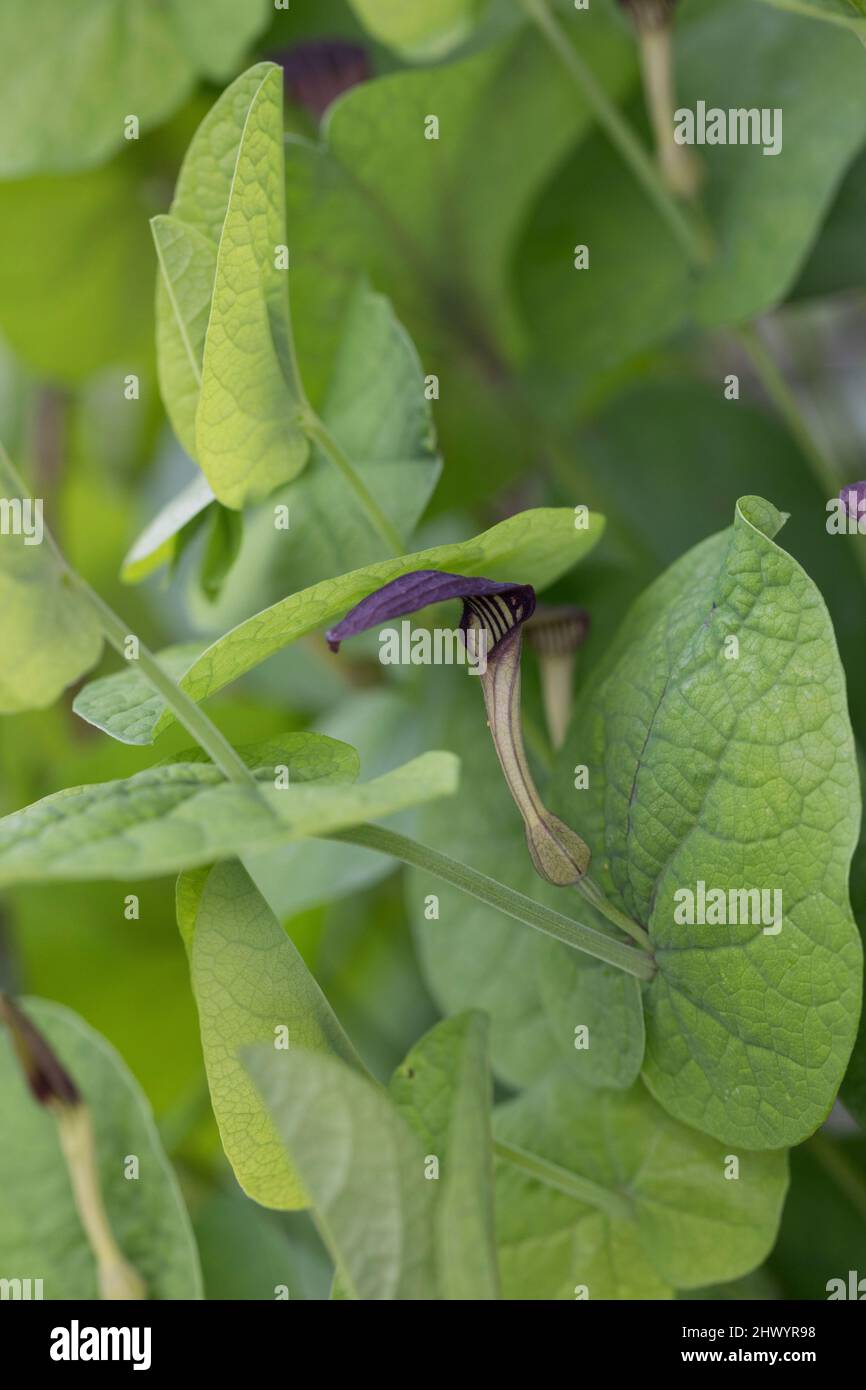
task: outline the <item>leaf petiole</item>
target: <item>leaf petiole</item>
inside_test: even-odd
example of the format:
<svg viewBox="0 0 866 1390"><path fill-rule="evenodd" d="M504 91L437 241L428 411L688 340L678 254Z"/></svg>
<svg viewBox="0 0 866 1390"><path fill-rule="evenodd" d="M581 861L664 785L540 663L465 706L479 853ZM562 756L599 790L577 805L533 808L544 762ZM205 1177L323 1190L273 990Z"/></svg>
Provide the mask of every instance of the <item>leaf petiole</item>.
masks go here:
<svg viewBox="0 0 866 1390"><path fill-rule="evenodd" d="M499 1140L493 1140L493 1150L497 1158L518 1168L528 1175L580 1202L594 1207L611 1217L622 1220L630 1220L632 1216L631 1206L625 1197L537 1155Z"/></svg>
<svg viewBox="0 0 866 1390"><path fill-rule="evenodd" d="M355 844L393 857L442 879L467 894L517 920L570 946L642 980L652 980L656 970L654 959L646 952L619 941L553 910L464 864L398 833L370 824L363 824L323 837Z"/></svg>
<svg viewBox="0 0 866 1390"><path fill-rule="evenodd" d="M348 456L323 421L310 409L303 417L303 427L310 440L317 445L338 470L347 484L353 491L368 519L393 556L399 556L404 553L405 547L402 539L395 527L385 514L359 475Z"/></svg>

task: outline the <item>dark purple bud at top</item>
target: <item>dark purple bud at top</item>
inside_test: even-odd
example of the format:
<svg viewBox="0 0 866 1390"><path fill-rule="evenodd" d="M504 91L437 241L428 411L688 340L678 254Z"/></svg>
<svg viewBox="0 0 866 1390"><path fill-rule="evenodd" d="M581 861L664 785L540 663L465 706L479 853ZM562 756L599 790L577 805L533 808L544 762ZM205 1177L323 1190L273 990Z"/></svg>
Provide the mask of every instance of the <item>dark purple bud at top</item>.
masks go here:
<svg viewBox="0 0 866 1390"><path fill-rule="evenodd" d="M369 79L371 70L366 51L358 44L338 39L323 39L300 44L268 56L283 67L286 93L292 101L308 110L316 119L320 119L329 106L345 91Z"/></svg>
<svg viewBox="0 0 866 1390"><path fill-rule="evenodd" d="M356 605L339 624L326 633L327 641L333 651L337 651L342 641L397 617L404 616L444 600L461 599L464 605L460 626L465 634L473 617L489 632L488 660L494 656L533 613L536 601L534 589L530 586L457 575L435 570L420 570L402 576L386 584Z"/></svg>
<svg viewBox="0 0 866 1390"><path fill-rule="evenodd" d="M857 521L866 516L866 480L846 485L840 490L839 496L844 505L849 516Z"/></svg>
<svg viewBox="0 0 866 1390"><path fill-rule="evenodd" d="M82 1099L77 1087L42 1034L8 995L0 995L0 1017L9 1029L14 1047L31 1093L40 1104L49 1106L53 1103L69 1106L77 1105Z"/></svg>

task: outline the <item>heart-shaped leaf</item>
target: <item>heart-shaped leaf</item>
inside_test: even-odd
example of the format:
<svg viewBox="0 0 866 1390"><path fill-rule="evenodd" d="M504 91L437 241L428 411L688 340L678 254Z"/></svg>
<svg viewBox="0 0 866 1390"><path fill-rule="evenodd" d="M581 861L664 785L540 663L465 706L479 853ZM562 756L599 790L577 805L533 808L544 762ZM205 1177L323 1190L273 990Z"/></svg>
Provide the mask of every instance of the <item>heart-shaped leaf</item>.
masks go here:
<svg viewBox="0 0 866 1390"><path fill-rule="evenodd" d="M699 545L670 568L638 601L578 704L559 786L558 811L575 823L592 848L594 872L614 901L650 932L659 972L644 990L647 1036L644 1076L655 1097L676 1117L725 1141L764 1149L797 1143L818 1127L832 1105L851 1050L860 1008L861 949L848 898L848 871L859 828L860 793L842 669L829 617L817 588L792 557L772 540L785 518L762 498L745 497L738 504L734 526ZM589 789L575 792L567 769L579 762L589 765ZM723 908L703 909L714 889Z"/></svg>
<svg viewBox="0 0 866 1390"><path fill-rule="evenodd" d="M494 1112L494 1133L513 1153L497 1152L497 1224L504 1297L514 1299L655 1299L672 1297L674 1291L734 1278L754 1268L769 1252L775 1239L787 1185L786 1153L727 1152L726 1146L671 1119L639 1085L627 1092L590 1092L559 1073Z"/></svg>
<svg viewBox="0 0 866 1390"><path fill-rule="evenodd" d="M57 1004L26 998L21 1006L46 1039L82 1095L92 1117L101 1190L112 1232L122 1251L145 1284L148 1298L178 1300L202 1297L197 1251L179 1189L158 1137L148 1102L116 1051L78 1016ZM99 1298L96 1268L73 1198L69 1174L61 1152L54 1115L36 1103L26 1085L6 1031L0 1027L0 1112L5 1117L0 1136L0 1268L4 1277L42 1279L44 1298L79 1301ZM123 1168L131 1154L139 1161L136 1179L130 1181Z"/></svg>

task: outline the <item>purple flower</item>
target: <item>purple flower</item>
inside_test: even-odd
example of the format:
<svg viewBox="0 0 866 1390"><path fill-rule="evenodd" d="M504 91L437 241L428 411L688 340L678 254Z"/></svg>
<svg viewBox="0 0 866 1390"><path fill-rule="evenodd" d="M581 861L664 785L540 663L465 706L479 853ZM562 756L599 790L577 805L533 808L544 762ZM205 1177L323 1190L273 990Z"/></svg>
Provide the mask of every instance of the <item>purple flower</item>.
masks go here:
<svg viewBox="0 0 866 1390"><path fill-rule="evenodd" d="M416 612L432 604L451 599L462 599L464 607L459 627L465 635L474 621L489 632L487 655L488 661L510 640L535 610L535 590L530 586L457 575L435 570L420 570L402 576L388 583L359 602L338 625L327 632L326 637L331 650L337 651L342 641L392 619Z"/></svg>
<svg viewBox="0 0 866 1390"><path fill-rule="evenodd" d="M464 603L460 626L465 639L472 630L477 643L480 632L485 634L486 661L480 677L489 728L508 788L522 817L530 856L539 875L560 887L578 883L587 872L591 852L579 836L545 807L530 771L522 736L520 670L522 625L532 616L536 606L535 593L531 586L456 575L434 570L420 570L395 579L362 600L326 637L332 650L337 651L342 640L442 600L458 598ZM577 624L582 634L586 625L582 614Z"/></svg>
<svg viewBox="0 0 866 1390"><path fill-rule="evenodd" d="M851 518L858 522L866 516L866 480L847 484L840 490L839 496Z"/></svg>
<svg viewBox="0 0 866 1390"><path fill-rule="evenodd" d="M8 995L0 994L0 1018L8 1027L13 1045L29 1088L36 1101L45 1106L76 1106L82 1099L77 1087L42 1034Z"/></svg>

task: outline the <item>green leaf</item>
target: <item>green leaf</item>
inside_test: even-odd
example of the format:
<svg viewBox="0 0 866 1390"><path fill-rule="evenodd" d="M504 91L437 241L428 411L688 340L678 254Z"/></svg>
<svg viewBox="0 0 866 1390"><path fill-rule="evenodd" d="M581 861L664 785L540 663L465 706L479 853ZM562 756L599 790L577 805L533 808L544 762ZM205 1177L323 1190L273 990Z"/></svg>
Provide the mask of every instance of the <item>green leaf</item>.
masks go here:
<svg viewBox="0 0 866 1390"><path fill-rule="evenodd" d="M156 877L232 857L248 849L264 849L384 816L437 795L451 795L456 788L457 762L449 753L428 753L369 783L328 785L352 775L354 751L318 735L295 734L248 754L257 766L258 789L224 781L215 766L189 758L157 766L123 780L66 789L0 820L0 882ZM290 786L279 790L274 784L274 766L288 766Z"/></svg>
<svg viewBox="0 0 866 1390"><path fill-rule="evenodd" d="M486 0L425 0L425 4L408 4L403 0L350 0L353 9L372 36L411 60L425 61L440 59L470 36Z"/></svg>
<svg viewBox="0 0 866 1390"><path fill-rule="evenodd" d="M79 1017L55 1003L25 998L21 1006L44 1035L79 1088L91 1112L102 1191L113 1233L126 1257L144 1280L150 1299L194 1300L202 1296L197 1252L179 1189L158 1137L147 1100L118 1054ZM0 1147L0 1269L5 1277L42 1278L45 1299L87 1300L99 1298L95 1264L76 1209L53 1115L37 1104L26 1087L6 1031L0 1030L0 1109L4 1117ZM138 1180L128 1181L124 1174L124 1157L131 1153L139 1160Z"/></svg>
<svg viewBox="0 0 866 1390"><path fill-rule="evenodd" d="M497 1163L497 1223L504 1298L574 1299L577 1286L587 1286L589 1300L671 1298L673 1291L736 1278L758 1265L774 1244L787 1185L787 1154L738 1152L739 1177L728 1177L731 1155L727 1147L674 1121L639 1085L627 1092L590 1092L559 1073L493 1112L496 1139L516 1148L527 1163ZM541 1160L548 1181L540 1181L533 1160Z"/></svg>
<svg viewBox="0 0 866 1390"><path fill-rule="evenodd" d="M548 365L592 372L619 363L691 322L710 326L742 322L782 300L796 279L842 177L866 137L866 98L862 51L846 32L742 0L708 6L693 22L677 27L678 107L694 110L699 99L709 108L782 110L782 150L766 158L757 145L709 145L693 148L706 173L703 200L717 252L704 271L696 274L616 152L601 135L586 143L557 174L537 206L519 251L521 303ZM573 248L577 242L590 248L590 270L574 270ZM605 198L586 198L587 188L605 187Z"/></svg>
<svg viewBox="0 0 866 1390"><path fill-rule="evenodd" d="M860 795L844 678L829 617L816 587L793 558L772 540L785 517L761 498L741 498L733 527L690 550L639 599L578 703L559 785L559 812L573 817L593 850L594 872L614 902L650 931L659 972L644 990L647 1031L644 1077L653 1094L674 1116L729 1143L765 1149L798 1143L819 1125L832 1105L850 1053L860 1010L861 949L848 898L848 870L859 827ZM782 930L766 935L762 925L683 925L675 919L681 889L697 893L700 880L710 889L775 891L782 894ZM579 762L588 764L590 786L580 794L580 814L566 769Z"/></svg>
<svg viewBox="0 0 866 1390"><path fill-rule="evenodd" d="M441 470L430 405L425 398L424 374L413 344L387 301L361 280L348 301L341 342L322 407L322 419L353 465L355 471L401 536L408 541L432 493ZM237 567L241 584L247 572L259 573L268 564L271 589L280 594L376 561L381 555L381 540L333 463L315 446L306 470L255 514L245 516L246 543ZM289 508L290 532L275 530L273 504L283 504Z"/></svg>
<svg viewBox="0 0 866 1390"><path fill-rule="evenodd" d="M385 297L375 294L362 279L348 303L342 340L322 409L322 418L385 515L408 541L432 493L441 470L430 405L426 399L423 371L414 347ZM227 600L230 612L235 593L254 583L256 592L282 594L374 561L381 556L381 540L333 463L314 445L309 463L300 476L256 509L247 507L243 520L243 535ZM166 527L179 531L187 522L188 507L179 498L162 511L134 548L153 550L152 532L161 537ZM174 547L164 543L146 565L124 570L124 578L142 577L158 564L173 558ZM274 527L276 506L287 507L289 530ZM197 495L213 495L203 477ZM216 507L214 516L231 516Z"/></svg>
<svg viewBox="0 0 866 1390"><path fill-rule="evenodd" d="M866 13L861 0L764 0L779 9L790 11L795 14L851 29L866 44Z"/></svg>
<svg viewBox="0 0 866 1390"><path fill-rule="evenodd" d="M162 398L180 443L192 458L196 456L195 422L200 389L204 346L210 312L217 258L217 238L212 239L202 231L174 216L162 215L152 219L151 227L158 259L156 332L158 377Z"/></svg>
<svg viewBox="0 0 866 1390"><path fill-rule="evenodd" d="M100 622L87 601L74 589L68 572L41 520L42 500L29 497L0 445L0 506L3 510L3 533L0 537L0 649L4 654L0 675L0 714L47 706L56 700L63 690L97 662L103 649Z"/></svg>
<svg viewBox="0 0 866 1390"><path fill-rule="evenodd" d="M417 569L430 568L532 584L542 590L591 550L603 534L604 518L590 513L587 528L577 529L572 510L543 508L517 514L471 540L438 546L428 550L371 565L294 594L237 626L207 649L189 668L180 683L198 703L254 667L294 640L337 619L369 593L394 578ZM134 672L91 683L77 698L74 708L84 719L124 742L149 743L174 721L159 697L148 693Z"/></svg>
<svg viewBox="0 0 866 1390"><path fill-rule="evenodd" d="M184 100L199 73L215 79L227 78L251 39L264 27L272 7L264 0L240 4L227 0L170 0L166 5L148 0L80 0L72 10L63 0L43 0L23 12L8 4L0 8L0 74L5 100L3 129L0 133L0 178L19 177L35 173L79 169L98 164L124 142L126 117L136 115L143 131L165 120Z"/></svg>
<svg viewBox="0 0 866 1390"><path fill-rule="evenodd" d="M183 876L178 886L181 927L189 955L191 981L199 1016L203 1052L214 1113L218 1123L224 1151L244 1191L263 1206L293 1210L307 1205L303 1189L258 1094L240 1062L241 1049L260 1043L338 1055L353 1066L360 1066L357 1056L304 961L243 868L238 862L228 862L208 871ZM195 906L192 933L188 928L192 902Z"/></svg>
<svg viewBox="0 0 866 1390"><path fill-rule="evenodd" d="M317 409L324 397L346 302L361 272L388 296L419 349L426 373L441 378L436 424L449 465L442 482L450 501L465 507L467 496L487 498L491 481L485 459L496 458L498 475L506 481L520 461L535 468L537 438L521 413L510 368L525 353L526 332L512 302L513 253L534 199L593 121L591 113L535 33L523 31L462 62L394 74L347 91L329 110L321 146L290 137L286 146L288 219L292 232L292 293L293 317L306 390ZM583 54L606 89L616 91L636 73L634 46L625 27L602 6L594 6L577 20ZM432 113L439 117L440 139L425 139L425 119Z"/></svg>
<svg viewBox="0 0 866 1390"><path fill-rule="evenodd" d="M283 73L275 64L258 64L222 96L221 103L236 101L235 87L249 94L219 238L212 300L202 362L202 378L195 423L196 458L220 502L237 510L247 501L260 499L302 471L310 450L301 423L304 401L295 363L288 306L287 270L277 268L278 248L285 245L285 211L282 108ZM192 178L189 158L183 172Z"/></svg>
<svg viewBox="0 0 866 1390"><path fill-rule="evenodd" d="M277 248L286 244L281 69L270 63L259 63L240 76L218 99L194 135L178 178L170 215L152 220L160 270L157 287L157 340L160 389L175 430L186 451L198 461L218 498L233 509L266 494L301 470L309 449L298 423L303 399L295 363L288 304L287 271L277 269Z"/></svg>
<svg viewBox="0 0 866 1390"><path fill-rule="evenodd" d="M202 519L202 515L214 500L214 495L204 476L199 474L157 514L138 538L124 559L121 576L125 583L135 583L147 577L162 565L171 562L178 552L182 532Z"/></svg>
<svg viewBox="0 0 866 1390"><path fill-rule="evenodd" d="M13 348L37 373L63 383L78 383L106 364L118 368L117 391L121 393L123 376L149 357L152 334L152 294L142 269L150 258L141 176L129 153L102 168L71 177L41 177L0 184L0 325Z"/></svg>
<svg viewBox="0 0 866 1390"><path fill-rule="evenodd" d="M568 1067L568 1074L593 1086L630 1086L639 1074L645 1046L640 988L635 978L532 931L421 871L413 869L407 878L407 901L425 977L440 1006L449 1013L472 1007L488 1011L492 1021L491 1055L496 1072L510 1084L524 1087L558 1065ZM441 816L428 806L419 820L418 839L543 904L597 926L584 901L542 882L531 864L521 819L507 794L493 744L486 729L482 693L473 680L456 681L453 671L430 672L428 704L423 715L429 738L461 757L461 794ZM438 917L430 921L425 910L431 893L438 899ZM588 1028L588 1048L576 1048L576 1028ZM580 828L572 801L565 817Z"/></svg>
<svg viewBox="0 0 866 1390"><path fill-rule="evenodd" d="M179 40L200 74L214 82L223 82L229 79L247 47L268 24L273 17L274 0L221 0L171 0L171 19Z"/></svg>
<svg viewBox="0 0 866 1390"><path fill-rule="evenodd" d="M490 1125L491 1086L487 1058L488 1023L483 1013L467 1012L438 1024L412 1049L390 1082L390 1093L399 1111L419 1136L426 1153L438 1159L434 1241L440 1298L473 1302L500 1297L494 1225L492 1139Z"/></svg>
<svg viewBox="0 0 866 1390"><path fill-rule="evenodd" d="M340 1282L349 1297L366 1300L434 1300L437 1296L434 1239L435 1182L425 1180L424 1148L384 1091L330 1057L259 1047L249 1050L243 1060L271 1115L278 1132L315 1210L320 1231L337 1265Z"/></svg>

